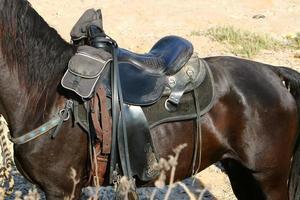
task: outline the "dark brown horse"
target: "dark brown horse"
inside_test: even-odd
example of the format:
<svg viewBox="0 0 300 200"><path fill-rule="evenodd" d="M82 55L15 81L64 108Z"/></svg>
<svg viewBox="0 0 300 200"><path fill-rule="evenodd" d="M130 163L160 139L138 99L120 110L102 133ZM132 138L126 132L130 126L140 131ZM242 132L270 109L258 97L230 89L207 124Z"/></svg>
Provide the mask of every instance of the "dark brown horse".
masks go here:
<svg viewBox="0 0 300 200"><path fill-rule="evenodd" d="M299 94L300 90L300 75L295 71L285 68L276 68L272 66L246 60L230 57L213 57L205 59L212 71L215 79L216 98L213 108L203 117L202 126L202 149L201 170L218 161L222 162L229 176L234 192L239 199L268 199L277 200L292 199L295 193L297 180L292 176L290 180L293 153L295 146L299 121L297 108L300 104ZM66 42L32 9L26 0L0 0L0 109L0 113L4 114L10 126L11 134L16 137L34 129L46 122L62 108L65 97L60 91L59 83L66 69L67 64L74 51L71 45ZM76 186L76 198L80 196L81 189L86 183L88 179L88 143L86 133L79 127L75 125L69 119L63 126L57 137L53 140L46 134L25 144L14 146L15 154L15 161L18 168L27 179L36 184L46 193L47 199L62 199L72 193L73 182L69 176L70 169L74 168L80 181ZM188 147L182 151L176 175L177 180L190 176L193 156L195 125L195 121L183 121L185 122L166 123L151 129L154 144L160 156L165 157L172 153L172 149L181 143L187 143ZM289 183L291 187L289 198ZM297 174L297 167L293 172Z"/></svg>

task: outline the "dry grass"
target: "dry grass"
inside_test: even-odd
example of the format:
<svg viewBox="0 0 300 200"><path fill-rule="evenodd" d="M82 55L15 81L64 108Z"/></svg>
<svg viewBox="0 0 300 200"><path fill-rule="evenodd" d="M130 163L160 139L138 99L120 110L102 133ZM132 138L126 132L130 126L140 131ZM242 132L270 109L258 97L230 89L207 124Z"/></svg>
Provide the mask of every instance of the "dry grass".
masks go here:
<svg viewBox="0 0 300 200"><path fill-rule="evenodd" d="M259 53L262 49L269 50L273 50L280 49L285 47L282 41L277 40L266 34L261 34L255 33L248 31L243 31L239 29L235 29L234 27L230 26L223 26L221 27L217 27L208 29L204 34L204 35L209 37L215 41L223 43L227 45L233 54L245 57L251 57Z"/></svg>
<svg viewBox="0 0 300 200"><path fill-rule="evenodd" d="M285 38L287 42L287 45L295 49L300 50L300 32L298 32L294 35L287 35Z"/></svg>
<svg viewBox="0 0 300 200"><path fill-rule="evenodd" d="M246 57L250 58L258 54L262 50L275 50L273 51L286 49L299 50L300 48L300 32L293 35L286 36L279 40L274 38L267 34L255 33L248 31L244 31L237 29L232 26L222 26L218 27L211 28L204 32L196 31L192 31L191 34L193 36L199 36L203 35L208 37L215 41L225 44L229 48L230 52L238 56Z"/></svg>
<svg viewBox="0 0 300 200"><path fill-rule="evenodd" d="M175 148L173 151L175 155L169 155L169 159L167 160L163 158L160 159L156 166L159 171L160 169L160 174L158 178L155 182L155 186L156 188L153 192L150 198L150 200L154 200L157 190L162 189L166 186L166 182L167 182L166 178L166 174L170 171L170 177L168 181L169 185L166 193L164 197L164 200L165 200L169 199L172 189L178 186L182 187L191 200L199 200L203 199L203 197L206 191L206 189L202 190L198 198L190 190L182 181L174 182L175 173L178 162L179 162L178 159L181 152L187 145L188 144L182 144Z"/></svg>
<svg viewBox="0 0 300 200"><path fill-rule="evenodd" d="M151 200L155 199L156 193L159 189L163 189L168 181L169 185L169 186L165 195L163 199L166 200L170 199L171 190L177 186L182 187L191 200L201 200L203 197L206 190L203 190L197 198L183 182L175 182L174 179L179 156L182 150L188 145L183 144L176 147L173 151L175 155L169 155L168 159L161 158L155 167L160 171L160 175L155 182L156 187L149 198ZM119 190L118 191L122 193L121 195L123 200L129 199L130 193L134 188L131 181L126 177L121 177L118 186ZM15 192L15 200L40 200L41 197L36 188L32 188L27 195L23 195L20 191ZM73 190L72 194L64 199L69 200L74 199L74 195L76 186L78 184L78 180L76 178L76 171L73 169L71 169L70 177L73 181ZM100 198L97 192L90 196L88 200L96 200ZM5 198L4 193L4 189L0 187L0 200L4 200ZM169 180L166 179L168 173L170 173L170 177Z"/></svg>

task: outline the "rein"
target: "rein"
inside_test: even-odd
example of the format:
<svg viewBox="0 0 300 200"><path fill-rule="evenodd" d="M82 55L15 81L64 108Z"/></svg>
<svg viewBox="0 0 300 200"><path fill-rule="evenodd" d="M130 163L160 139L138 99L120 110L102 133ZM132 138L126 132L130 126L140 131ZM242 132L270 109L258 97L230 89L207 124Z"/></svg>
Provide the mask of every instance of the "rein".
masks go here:
<svg viewBox="0 0 300 200"><path fill-rule="evenodd" d="M9 136L9 140L15 144L24 144L37 138L42 135L43 135L48 132L55 127L56 127L54 131L51 136L53 140L61 128L62 124L70 118L70 111L72 110L73 106L73 101L71 100L67 100L65 104L65 105L64 109L60 110L59 113L48 121L37 128L19 137L13 137L10 133Z"/></svg>

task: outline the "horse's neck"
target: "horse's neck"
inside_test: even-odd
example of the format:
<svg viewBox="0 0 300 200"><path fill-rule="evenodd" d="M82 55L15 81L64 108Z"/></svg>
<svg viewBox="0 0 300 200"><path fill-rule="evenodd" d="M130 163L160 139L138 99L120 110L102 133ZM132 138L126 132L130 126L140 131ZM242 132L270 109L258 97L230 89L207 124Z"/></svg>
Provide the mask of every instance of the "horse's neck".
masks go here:
<svg viewBox="0 0 300 200"><path fill-rule="evenodd" d="M47 119L55 109L57 104L57 99L59 99L59 96L56 91L58 81L52 85L38 85L34 87L26 89L22 82L19 79L19 75L17 71L11 71L8 64L2 64L0 68L0 101L2 109L4 108L6 110L0 110L0 113L6 114L12 133L19 135L26 131L34 128ZM0 54L0 63L2 62L1 53Z"/></svg>
<svg viewBox="0 0 300 200"><path fill-rule="evenodd" d="M46 22L31 7L26 1L8 0L0 0L0 8L2 9L0 13L0 102L3 106L8 116L10 125L13 133L16 133L30 130L38 126L48 118L55 109L56 102L60 98L56 91L60 81L69 59L73 53L72 47L65 42L57 33L54 29L50 28Z"/></svg>

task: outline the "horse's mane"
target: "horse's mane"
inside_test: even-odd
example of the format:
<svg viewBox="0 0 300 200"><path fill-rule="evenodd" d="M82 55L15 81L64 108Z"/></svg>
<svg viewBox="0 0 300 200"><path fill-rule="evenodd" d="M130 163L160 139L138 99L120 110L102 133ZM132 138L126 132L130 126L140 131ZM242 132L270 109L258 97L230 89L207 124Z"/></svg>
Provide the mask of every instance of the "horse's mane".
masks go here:
<svg viewBox="0 0 300 200"><path fill-rule="evenodd" d="M19 80L28 88L37 85L43 86L53 81L53 77L61 77L64 70L70 57L73 53L72 47L60 37L56 30L50 27L36 11L31 7L30 3L25 0L0 0L0 48L5 60L8 64L11 71L16 71L19 77Z"/></svg>

